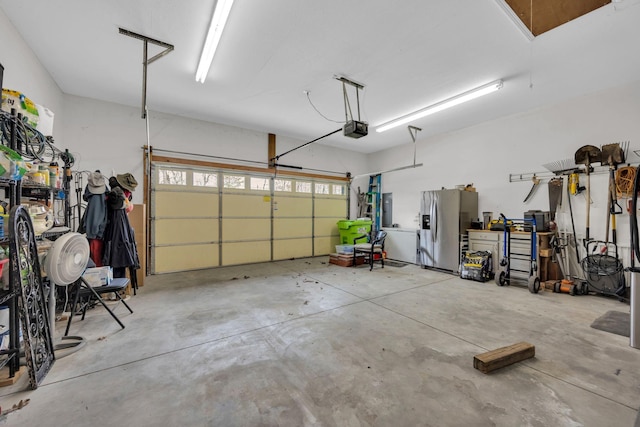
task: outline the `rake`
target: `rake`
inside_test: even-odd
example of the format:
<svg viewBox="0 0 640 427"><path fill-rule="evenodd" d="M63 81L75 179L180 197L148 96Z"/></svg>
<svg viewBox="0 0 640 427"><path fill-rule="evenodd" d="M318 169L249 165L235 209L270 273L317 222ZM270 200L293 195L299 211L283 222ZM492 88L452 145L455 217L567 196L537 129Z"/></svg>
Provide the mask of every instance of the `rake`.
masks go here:
<svg viewBox="0 0 640 427"><path fill-rule="evenodd" d="M574 159L564 159L562 160L555 161L543 165L546 169L555 174L558 175L575 170L576 166Z"/></svg>

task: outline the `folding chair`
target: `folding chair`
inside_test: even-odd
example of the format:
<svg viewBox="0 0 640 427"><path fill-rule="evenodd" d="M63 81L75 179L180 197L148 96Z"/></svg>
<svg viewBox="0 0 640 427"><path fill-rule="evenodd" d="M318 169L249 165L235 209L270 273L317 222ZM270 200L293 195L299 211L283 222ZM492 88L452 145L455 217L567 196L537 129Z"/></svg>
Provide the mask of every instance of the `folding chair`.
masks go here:
<svg viewBox="0 0 640 427"><path fill-rule="evenodd" d="M70 327L78 301L82 298L87 300L83 307L81 320L84 320L87 309L92 299L97 300L109 313L124 330L125 326L104 301L100 295L110 293L114 293L118 301L123 303L130 313L134 312L120 295L119 292L125 289L129 282L129 278L113 278L110 284L96 287L92 287L86 282L84 278L80 277L75 284L75 294L70 316L68 320L64 336L68 335Z"/></svg>

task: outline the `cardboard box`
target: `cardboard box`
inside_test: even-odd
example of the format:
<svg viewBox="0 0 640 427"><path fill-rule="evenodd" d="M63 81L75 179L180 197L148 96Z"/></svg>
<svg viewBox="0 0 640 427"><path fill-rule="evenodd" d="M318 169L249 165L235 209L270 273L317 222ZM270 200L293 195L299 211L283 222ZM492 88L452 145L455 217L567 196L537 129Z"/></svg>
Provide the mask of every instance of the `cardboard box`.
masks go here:
<svg viewBox="0 0 640 427"><path fill-rule="evenodd" d="M87 268L82 276L85 280L90 286L95 287L104 286L110 284L113 279L113 272L111 266L102 266L104 267Z"/></svg>

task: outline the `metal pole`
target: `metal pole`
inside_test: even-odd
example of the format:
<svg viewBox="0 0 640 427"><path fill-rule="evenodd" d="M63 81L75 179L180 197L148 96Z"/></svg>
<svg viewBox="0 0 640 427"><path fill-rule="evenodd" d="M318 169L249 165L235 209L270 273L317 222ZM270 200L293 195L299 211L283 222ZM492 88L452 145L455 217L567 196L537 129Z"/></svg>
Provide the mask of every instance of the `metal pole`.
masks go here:
<svg viewBox="0 0 640 427"><path fill-rule="evenodd" d="M640 350L640 297L638 287L638 275L640 271L635 265L635 259L640 260L640 237L638 233L638 224L637 220L638 204L638 192L640 185L640 166L636 168L636 174L634 179L631 203L632 203L629 222L630 226L631 243L630 247L631 253L631 265L630 269L631 274L630 305L630 346Z"/></svg>
<svg viewBox="0 0 640 427"><path fill-rule="evenodd" d="M142 102L142 119L145 119L147 115L146 103L147 85L147 76L148 54L148 41L145 39L143 42L143 79Z"/></svg>
<svg viewBox="0 0 640 427"><path fill-rule="evenodd" d="M630 299L630 346L637 349L640 349L640 292L638 280L638 276L640 272L632 271L631 274Z"/></svg>

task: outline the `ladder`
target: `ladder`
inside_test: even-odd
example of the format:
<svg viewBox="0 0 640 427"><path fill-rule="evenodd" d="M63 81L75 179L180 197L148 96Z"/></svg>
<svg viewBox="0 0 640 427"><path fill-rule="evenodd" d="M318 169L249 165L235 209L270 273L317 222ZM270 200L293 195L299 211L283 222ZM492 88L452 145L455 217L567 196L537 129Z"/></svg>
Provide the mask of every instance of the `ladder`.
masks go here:
<svg viewBox="0 0 640 427"><path fill-rule="evenodd" d="M369 179L369 186L367 194L367 208L365 217L371 219L372 223L372 234L374 234L380 229L381 213L381 173L376 175L371 175Z"/></svg>

